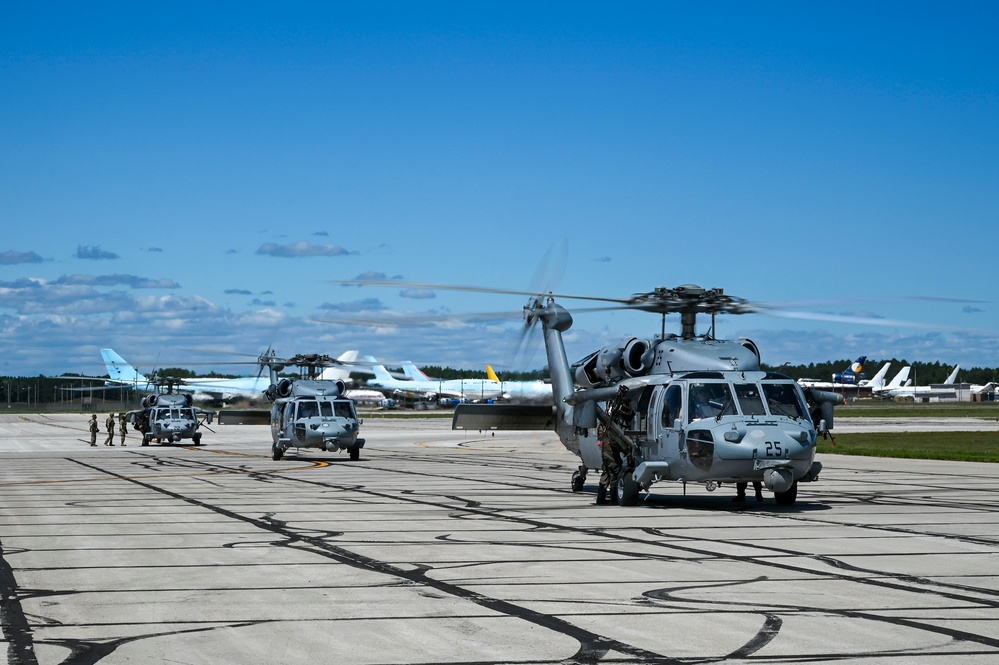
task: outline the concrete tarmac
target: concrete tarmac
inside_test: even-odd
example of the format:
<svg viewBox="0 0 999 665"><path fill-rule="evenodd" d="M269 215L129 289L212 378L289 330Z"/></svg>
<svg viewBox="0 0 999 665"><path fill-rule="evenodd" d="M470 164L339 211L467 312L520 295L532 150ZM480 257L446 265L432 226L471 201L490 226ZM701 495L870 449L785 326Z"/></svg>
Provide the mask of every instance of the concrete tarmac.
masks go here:
<svg viewBox="0 0 999 665"><path fill-rule="evenodd" d="M549 432L452 433L449 420L366 420L362 430L367 443L360 460L309 450L272 462L268 427L213 425L200 446L140 445L132 434L126 447L90 447L85 415L0 416L0 614L8 665L77 663L516 663L999 663L999 495L995 465L827 456L819 482L801 485L796 506L779 508L767 492L765 502L732 503L734 489L662 483L638 507L594 506L595 472L581 494L570 491L570 475L579 463Z"/></svg>

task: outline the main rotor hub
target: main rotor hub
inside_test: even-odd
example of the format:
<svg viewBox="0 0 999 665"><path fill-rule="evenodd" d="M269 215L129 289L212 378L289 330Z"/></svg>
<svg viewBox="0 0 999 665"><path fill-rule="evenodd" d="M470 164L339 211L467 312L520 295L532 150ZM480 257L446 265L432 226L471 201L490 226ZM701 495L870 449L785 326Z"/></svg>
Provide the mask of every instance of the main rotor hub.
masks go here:
<svg viewBox="0 0 999 665"><path fill-rule="evenodd" d="M630 307L662 314L675 313L701 313L716 314L720 313L743 314L755 311L754 307L746 300L725 295L722 288L706 289L690 283L673 288L657 287L651 292L636 294L626 301Z"/></svg>
<svg viewBox="0 0 999 665"><path fill-rule="evenodd" d="M273 355L264 354L258 359L261 366L269 367L272 372L276 373L282 371L289 366L295 366L303 369L306 377L314 380L321 372L325 368L342 365L342 362L325 354L309 353L311 354L298 354L289 358L279 358Z"/></svg>

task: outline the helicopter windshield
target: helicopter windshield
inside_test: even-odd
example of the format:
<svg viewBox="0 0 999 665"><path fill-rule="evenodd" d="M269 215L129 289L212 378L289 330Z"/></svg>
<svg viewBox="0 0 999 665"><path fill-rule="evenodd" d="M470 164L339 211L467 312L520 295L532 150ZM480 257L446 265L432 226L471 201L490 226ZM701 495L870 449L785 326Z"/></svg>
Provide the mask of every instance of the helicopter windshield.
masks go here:
<svg viewBox="0 0 999 665"><path fill-rule="evenodd" d="M319 411L317 402L313 400L308 400L304 401L300 401L298 404L297 418L310 418L319 416Z"/></svg>
<svg viewBox="0 0 999 665"><path fill-rule="evenodd" d="M184 408L180 410L180 417L185 419L194 420L194 413L193 409L189 408Z"/></svg>
<svg viewBox="0 0 999 665"><path fill-rule="evenodd" d="M354 418L354 413L351 402L347 400L338 400L333 403L336 416L349 419Z"/></svg>
<svg viewBox="0 0 999 665"><path fill-rule="evenodd" d="M724 383L691 383L689 391L690 397L690 422L704 418L735 414L734 404L728 384Z"/></svg>
<svg viewBox="0 0 999 665"><path fill-rule="evenodd" d="M793 385L763 383L763 389L770 412L774 415L802 419L806 418L805 410L797 391Z"/></svg>
<svg viewBox="0 0 999 665"><path fill-rule="evenodd" d="M756 384L736 384L735 389L742 414L749 416L766 414L760 392L760 387Z"/></svg>
<svg viewBox="0 0 999 665"><path fill-rule="evenodd" d="M163 420L170 419L175 416L171 415L171 408L161 408L157 410L155 418L157 420Z"/></svg>

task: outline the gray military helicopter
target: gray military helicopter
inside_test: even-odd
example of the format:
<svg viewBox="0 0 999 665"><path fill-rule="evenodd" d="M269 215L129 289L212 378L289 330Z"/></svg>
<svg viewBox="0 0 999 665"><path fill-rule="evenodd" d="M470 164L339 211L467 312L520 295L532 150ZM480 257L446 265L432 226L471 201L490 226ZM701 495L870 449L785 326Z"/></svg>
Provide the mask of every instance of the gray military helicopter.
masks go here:
<svg viewBox="0 0 999 665"><path fill-rule="evenodd" d="M788 376L761 370L759 348L750 339L722 340L714 338L715 314L746 314L759 310L747 301L725 295L722 291L689 284L671 288L663 287L625 299L589 298L662 315L662 332L651 338L630 337L610 344L570 365L561 335L572 326L572 316L550 295L533 297L523 311L528 328L541 323L555 398L555 409L506 406L491 410L485 405L459 405L452 420L454 429L555 429L563 444L583 460L570 481L573 491L581 491L589 469L601 468L601 438L613 437L625 452L618 483L610 489L619 504L632 505L656 482L702 483L710 492L725 483L762 482L782 506L795 504L799 482L817 481L822 464L814 460L817 436L827 436L833 425L833 405L844 403L841 394L802 388ZM666 314L679 313L682 332L668 335L665 330ZM696 315L709 314L713 320L707 333L695 334Z"/></svg>
<svg viewBox="0 0 999 665"><path fill-rule="evenodd" d="M346 386L343 380L323 380L321 370L330 367L341 367L344 363L326 355L314 354L301 354L286 359L278 358L271 353L259 356L260 367L269 369L271 380L270 385L264 393L265 397L273 403L270 413L270 422L272 437L272 458L276 461L281 459L288 448L316 448L330 452L347 449L351 460L357 460L365 443L364 439L359 437L359 428L363 421L358 418L353 400L344 397ZM300 378L278 377L288 367L299 367Z"/></svg>
<svg viewBox="0 0 999 665"><path fill-rule="evenodd" d="M817 436L827 436L833 426L833 406L844 402L840 394L803 388L788 376L761 370L759 347L749 339L724 340L715 338L715 315L765 311L745 300L725 295L722 289L706 289L690 284L669 288L664 287L623 299L534 293L485 288L431 284L405 284L412 287L526 295L531 297L524 311L527 331L540 322L545 342L555 406L461 404L455 408L452 429L554 429L565 447L581 458L582 464L572 475L571 489L581 491L589 469L601 469L601 439L613 438L625 452L617 484L610 488L612 501L631 506L656 482L700 483L710 492L725 483L763 482L782 506L796 503L798 483L816 481L822 465L814 460ZM570 365L561 335L572 326L572 315L555 299L595 300L604 304L595 311L626 308L661 314L661 332L653 337L628 337L606 346ZM666 315L680 314L681 332L666 334ZM711 327L702 334L695 333L697 315L711 315ZM400 286L399 282L352 281L338 283Z"/></svg>
<svg viewBox="0 0 999 665"><path fill-rule="evenodd" d="M215 412L194 407L191 393L179 394L173 390L183 382L177 378L152 376L149 381L155 388L155 392L144 397L141 403L142 409L126 412L126 418L135 430L143 433L142 446L148 446L151 441L177 443L184 439L192 439L194 445L200 445L202 434L199 430L206 423L211 424Z"/></svg>

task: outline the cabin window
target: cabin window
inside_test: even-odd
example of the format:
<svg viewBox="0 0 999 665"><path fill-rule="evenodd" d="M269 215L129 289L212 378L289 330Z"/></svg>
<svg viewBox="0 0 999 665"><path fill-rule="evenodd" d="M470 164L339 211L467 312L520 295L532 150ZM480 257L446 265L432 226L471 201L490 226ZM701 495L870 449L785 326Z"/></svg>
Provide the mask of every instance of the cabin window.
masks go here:
<svg viewBox="0 0 999 665"><path fill-rule="evenodd" d="M759 386L756 384L736 384L735 389L743 415L749 416L762 415L766 414L761 395Z"/></svg>

